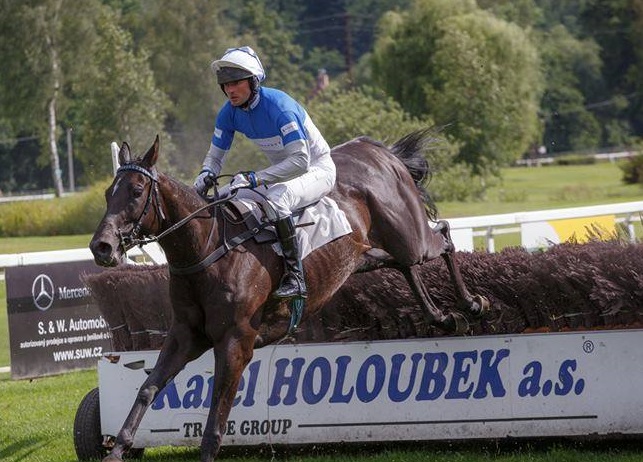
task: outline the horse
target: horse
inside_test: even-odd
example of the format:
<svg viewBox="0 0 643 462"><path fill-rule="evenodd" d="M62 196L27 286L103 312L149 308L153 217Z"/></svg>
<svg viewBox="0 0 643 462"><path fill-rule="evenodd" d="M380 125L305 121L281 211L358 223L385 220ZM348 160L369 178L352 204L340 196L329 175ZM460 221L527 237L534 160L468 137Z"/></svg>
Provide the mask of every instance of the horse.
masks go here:
<svg viewBox="0 0 643 462"><path fill-rule="evenodd" d="M231 198L203 199L193 188L157 170L159 137L142 157L133 158L129 145L123 141L119 154L120 167L105 193L106 211L89 245L98 266L116 266L123 262L127 250L152 235L165 251L170 271L170 291L173 319L155 366L143 384L105 462L121 460L133 444L134 436L146 410L158 393L186 364L212 348L215 361L212 403L201 442L201 462L213 462L221 448L225 427L242 374L253 355L253 350L286 337L293 323L288 302L270 297L283 272L282 258L269 246L250 239L234 247L229 236L238 236L248 231L243 224L230 219L221 209ZM353 231L315 250L304 259L304 272L308 289L304 317L313 315L336 293L351 274L389 267L401 270L430 323L446 332L466 333L469 319L483 315L490 305L484 297L470 293L463 282L454 255L455 251L446 221L435 221L435 207L421 183L430 170L422 152L432 132L426 129L411 133L389 147L367 137L359 137L333 148L331 154L337 168L336 184L329 195L346 215ZM445 314L435 305L422 281L419 269L422 263L439 257L444 257L458 301L458 310ZM429 226L429 217L437 226Z"/></svg>

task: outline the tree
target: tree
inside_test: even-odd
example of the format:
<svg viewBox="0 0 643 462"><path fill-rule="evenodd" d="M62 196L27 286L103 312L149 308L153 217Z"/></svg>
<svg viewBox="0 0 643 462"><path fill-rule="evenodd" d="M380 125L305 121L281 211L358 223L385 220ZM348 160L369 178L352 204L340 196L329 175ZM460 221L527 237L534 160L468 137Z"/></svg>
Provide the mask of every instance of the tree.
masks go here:
<svg viewBox="0 0 643 462"><path fill-rule="evenodd" d="M116 6L121 12L120 26L131 33L133 49L148 50L148 63L158 87L168 96L170 103L166 108L166 116L162 124L172 136L172 140L176 147L176 154L169 158L173 168L180 176L190 178L199 171L203 157L207 151L212 133L216 111L225 99L210 68L210 63L221 55L226 48L236 44L222 18L225 2L213 2L209 0L186 0L179 2L171 0L137 1L123 0Z"/></svg>
<svg viewBox="0 0 643 462"><path fill-rule="evenodd" d="M20 129L37 134L43 144L48 146L52 182L56 196L60 197L63 192L61 172L57 146L59 114L64 104L62 90L64 83L64 72L61 55L63 46L62 27L65 12L63 0L45 0L18 4L7 1L2 2L2 40L4 44L1 54L13 59L9 65L16 65L2 80L2 115L17 122ZM25 109L32 109L34 113L24 113ZM35 119L31 114L41 114Z"/></svg>
<svg viewBox="0 0 643 462"><path fill-rule="evenodd" d="M545 77L546 87L541 104L541 109L545 127L544 140L549 151L556 152L597 148L601 141L601 128L597 119L588 108L589 98L598 93L601 86L601 61L597 44L591 39L581 40L574 38L563 25L559 25L546 32L538 32Z"/></svg>
<svg viewBox="0 0 643 462"><path fill-rule="evenodd" d="M0 119L11 120L12 133L39 137L41 147L47 145L56 194L62 193L60 166L57 159L57 147L67 128L73 128L76 136L76 155L84 169L80 184L112 172L108 156L110 141L123 139L136 140L139 135L146 138L141 145L147 147L153 135L162 131L162 119L165 108L165 97L156 87L143 50L138 55L133 51L127 35L119 28L113 11L99 0L76 2L64 0L33 0L19 3L6 0L1 3L0 20L0 51L8 72L0 74ZM153 124L153 129L145 130Z"/></svg>
<svg viewBox="0 0 643 462"><path fill-rule="evenodd" d="M603 126L612 128L609 132L604 133L604 143L607 144L607 138L620 139L621 143L629 143L632 135L643 136L643 52L641 48L643 37L643 0L586 0L586 5L580 16L584 35L592 38L600 45L603 64L602 72L606 85L603 91L594 95L593 108ZM615 127L621 127L622 134L617 135Z"/></svg>
<svg viewBox="0 0 643 462"><path fill-rule="evenodd" d="M421 119L410 115L394 100L381 92L369 87L362 87L355 89L342 89L336 83L310 102L309 111L315 122L331 146L339 144L359 136L367 136L387 144L391 144L411 132L422 129L434 129L434 141L427 149L426 156L433 174L426 186L430 189L432 197L436 200L465 200L473 198L480 198L484 191L484 183L480 177L475 175L471 168L460 164L454 166L454 159L458 151L458 146L445 132L443 127L436 126L430 119Z"/></svg>
<svg viewBox="0 0 643 462"><path fill-rule="evenodd" d="M91 180L100 179L112 171L111 163L107 162L110 142L123 140L129 142L136 152L146 149L157 134L161 135L165 152L171 152L170 137L164 134L163 123L168 105L167 97L157 86L150 68L147 51L143 49L136 53L132 48L132 40L130 34L119 27L115 13L107 8L102 8L90 23L84 25L88 28L84 44L91 52L91 58L79 73L70 91L73 96L72 114L78 136L78 156L85 166L87 177ZM167 156L162 159L167 163Z"/></svg>
<svg viewBox="0 0 643 462"><path fill-rule="evenodd" d="M542 79L537 51L524 31L515 25L499 19L477 7L473 0L417 0L411 10L405 13L389 13L381 23L382 31L378 38L373 57L374 74L380 86L414 116L430 116L440 125L450 125L449 131L462 145L457 160L471 165L476 172L484 172L485 168L506 165L521 156L534 141L540 138L538 110Z"/></svg>

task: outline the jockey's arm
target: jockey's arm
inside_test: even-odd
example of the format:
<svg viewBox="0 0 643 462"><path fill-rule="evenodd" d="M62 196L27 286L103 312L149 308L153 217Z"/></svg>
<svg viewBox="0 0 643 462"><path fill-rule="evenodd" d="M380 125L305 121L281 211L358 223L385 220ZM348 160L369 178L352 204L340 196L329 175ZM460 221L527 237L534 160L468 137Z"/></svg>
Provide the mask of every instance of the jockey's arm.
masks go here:
<svg viewBox="0 0 643 462"><path fill-rule="evenodd" d="M284 182L297 177L307 172L310 164L310 152L308 142L303 139L298 139L288 143L284 146L284 150L279 153L281 160L266 168L256 172L257 184L271 184Z"/></svg>
<svg viewBox="0 0 643 462"><path fill-rule="evenodd" d="M228 151L222 149L218 147L211 143L208 151L204 159L202 166L202 171L207 170L212 172L217 177L220 173L226 158Z"/></svg>

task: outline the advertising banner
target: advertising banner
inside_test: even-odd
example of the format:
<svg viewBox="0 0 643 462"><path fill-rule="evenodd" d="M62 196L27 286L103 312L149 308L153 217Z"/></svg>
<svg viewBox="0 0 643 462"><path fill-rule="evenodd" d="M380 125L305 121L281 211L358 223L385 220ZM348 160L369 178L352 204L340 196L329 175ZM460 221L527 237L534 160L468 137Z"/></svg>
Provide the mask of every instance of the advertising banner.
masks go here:
<svg viewBox="0 0 643 462"><path fill-rule="evenodd" d="M643 380L643 330L607 331L318 344L269 346L255 351L254 357L244 372L227 426L224 445L244 445L487 438L627 434L643 434L643 395L638 391ZM156 398L143 419L135 438L135 447L167 445L199 445L212 398L214 359L210 351L186 367ZM100 406L102 434L116 435L150 369L154 366L158 352L127 352L103 358L99 363Z"/></svg>
<svg viewBox="0 0 643 462"><path fill-rule="evenodd" d="M616 232L616 223L614 215L598 216L531 222L521 224L521 245L528 249L541 248L545 248L555 244L563 243L572 240L579 243L587 242L591 238L595 238L599 237L606 240L613 238Z"/></svg>
<svg viewBox="0 0 643 462"><path fill-rule="evenodd" d="M31 378L55 374L71 370L96 367L96 362L111 346L111 336L106 322L101 315L97 307L93 305L89 289L80 280L81 274L102 271L91 261L80 261L52 264L9 267L5 272L7 295L7 302L12 378L17 379Z"/></svg>

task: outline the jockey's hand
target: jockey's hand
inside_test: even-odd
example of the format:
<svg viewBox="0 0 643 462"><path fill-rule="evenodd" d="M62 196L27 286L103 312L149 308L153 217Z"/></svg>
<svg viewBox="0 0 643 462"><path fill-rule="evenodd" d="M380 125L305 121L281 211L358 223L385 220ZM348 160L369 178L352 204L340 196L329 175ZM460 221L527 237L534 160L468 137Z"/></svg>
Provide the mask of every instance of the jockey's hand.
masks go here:
<svg viewBox="0 0 643 462"><path fill-rule="evenodd" d="M211 170L205 169L199 173L194 183L194 186L198 194L205 198L209 190L216 182L216 175Z"/></svg>
<svg viewBox="0 0 643 462"><path fill-rule="evenodd" d="M250 171L248 172L241 172L235 175L232 180L229 187L230 193L234 191L241 188L254 188L258 185L256 177L255 172Z"/></svg>

